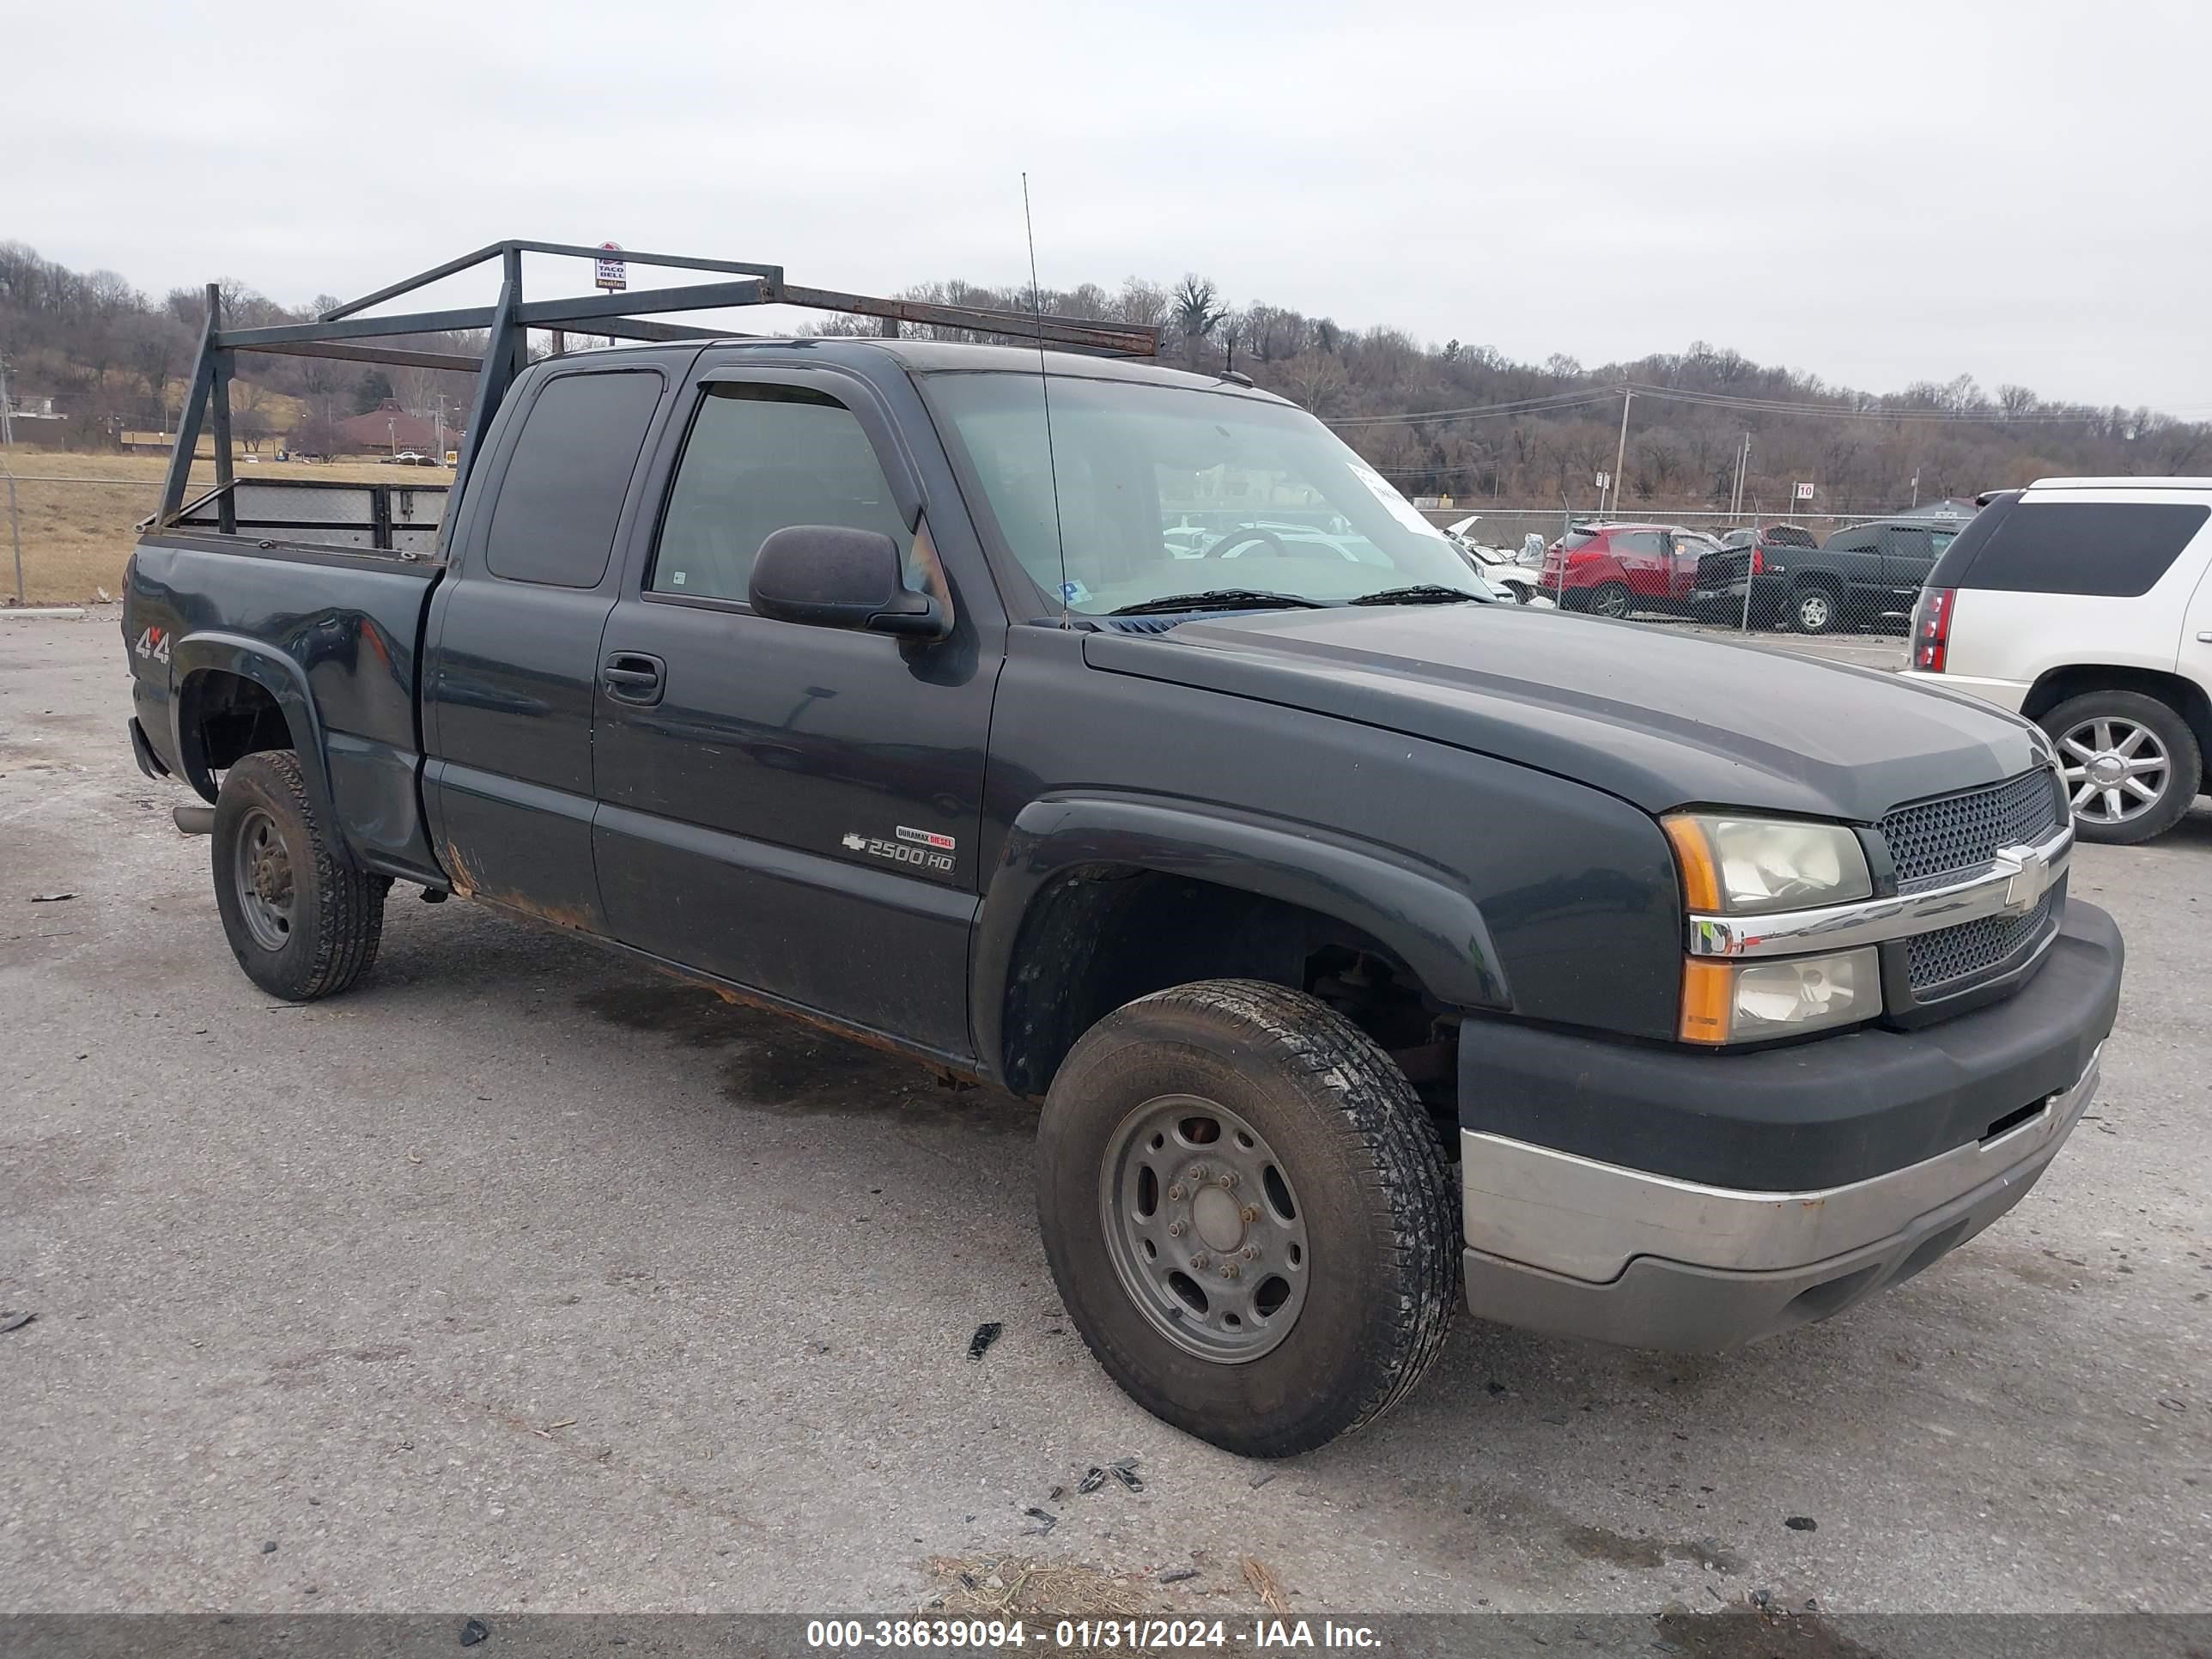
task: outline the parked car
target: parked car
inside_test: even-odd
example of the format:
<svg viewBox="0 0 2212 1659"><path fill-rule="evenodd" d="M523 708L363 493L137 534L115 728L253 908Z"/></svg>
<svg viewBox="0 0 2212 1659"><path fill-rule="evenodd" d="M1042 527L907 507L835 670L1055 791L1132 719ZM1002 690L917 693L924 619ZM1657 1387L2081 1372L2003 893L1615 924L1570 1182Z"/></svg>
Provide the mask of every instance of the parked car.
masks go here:
<svg viewBox="0 0 2212 1659"><path fill-rule="evenodd" d="M1700 558L1709 556L1717 546L1711 537L1673 525L1627 522L1579 525L1550 545L1540 571L1541 590L1566 607L1618 619L1638 611L1686 616L1693 611Z"/></svg>
<svg viewBox="0 0 2212 1659"><path fill-rule="evenodd" d="M1735 549L1757 545L1814 548L1820 544L1819 538L1808 529L1791 524L1778 524L1755 528L1742 528L1728 531L1720 538L1723 548Z"/></svg>
<svg viewBox="0 0 2212 1659"><path fill-rule="evenodd" d="M1959 526L1902 518L1875 520L1838 531L1815 547L1809 533L1793 526L1771 526L1746 544L1726 548L1702 562L1696 578L1695 604L1702 614L1729 620L1743 615L1747 562L1752 586L1750 616L1753 627L1787 626L1812 635L1840 631L1868 632L1906 626L1915 599L1936 559L1958 534Z"/></svg>
<svg viewBox="0 0 2212 1659"><path fill-rule="evenodd" d="M2055 741L2079 835L2091 842L2142 842L2172 828L2206 787L2203 759L2212 740L2212 478L2051 478L1992 497L1936 562L1913 614L1909 681L1971 694L2036 720Z"/></svg>
<svg viewBox="0 0 2212 1659"><path fill-rule="evenodd" d="M1540 569L1521 562L1515 554L1474 538L1470 532L1477 520L1472 516L1446 527L1445 533L1458 547L1475 573L1482 578L1497 596L1514 603L1550 605L1553 599L1540 591Z"/></svg>
<svg viewBox="0 0 2212 1659"><path fill-rule="evenodd" d="M2065 890L2071 836L2047 742L2027 721L1835 665L1466 599L1461 555L1312 416L1268 393L1126 359L963 344L829 337L655 344L552 357L483 382L489 422L435 558L309 544L295 528L155 524L131 557L124 622L138 763L203 797L221 927L248 978L285 1001L343 993L369 970L395 881L609 945L635 961L1041 1102L1034 1177L1046 1258L1070 1322L1115 1382L1164 1419L1241 1455L1293 1455L1370 1421L1407 1392L1441 1352L1452 1304L1528 1328L1649 1346L1718 1347L1832 1315L1923 1267L2014 1206L2048 1167L2092 1097L2120 990L2123 947L2109 917ZM1230 466L1257 472L1267 493L1327 501L1379 563L1250 524L1228 528L1194 562L1163 544L1163 507ZM770 1203L732 1159L727 1201Z"/></svg>

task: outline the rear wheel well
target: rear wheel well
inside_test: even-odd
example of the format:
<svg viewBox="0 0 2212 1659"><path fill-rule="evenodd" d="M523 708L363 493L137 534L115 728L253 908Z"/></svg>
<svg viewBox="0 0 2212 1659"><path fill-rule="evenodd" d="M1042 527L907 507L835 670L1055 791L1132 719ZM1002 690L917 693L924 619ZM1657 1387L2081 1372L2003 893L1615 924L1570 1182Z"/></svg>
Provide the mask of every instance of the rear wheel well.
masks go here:
<svg viewBox="0 0 2212 1659"><path fill-rule="evenodd" d="M1215 883L1125 866L1089 865L1066 871L1033 900L1024 917L1004 994L1001 1065L1007 1085L1018 1093L1042 1096L1074 1042L1098 1020L1134 999L1177 985L1212 979L1258 980L1310 993L1339 1011L1396 1060L1432 1110L1449 1114L1455 1103L1455 1024L1414 974L1378 941L1358 928L1304 907Z"/></svg>
<svg viewBox="0 0 2212 1659"><path fill-rule="evenodd" d="M2099 691L2126 691L2150 696L2172 707L2189 726L2202 751L2212 757L2212 701L2200 685L2179 675L2146 669L2104 665L2074 665L2047 672L2033 684L2021 704L2021 714L2036 721L2060 705L2079 696Z"/></svg>
<svg viewBox="0 0 2212 1659"><path fill-rule="evenodd" d="M193 673L182 688L179 716L179 732L187 774L212 799L215 775L234 766L247 754L297 747L281 705L265 687L245 676L216 669Z"/></svg>

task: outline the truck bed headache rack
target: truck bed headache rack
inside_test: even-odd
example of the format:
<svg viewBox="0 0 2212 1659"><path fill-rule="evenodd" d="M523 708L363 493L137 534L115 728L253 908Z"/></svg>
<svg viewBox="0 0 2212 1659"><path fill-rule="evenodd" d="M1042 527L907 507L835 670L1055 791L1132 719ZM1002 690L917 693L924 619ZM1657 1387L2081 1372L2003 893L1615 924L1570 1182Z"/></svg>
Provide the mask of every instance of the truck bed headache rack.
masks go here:
<svg viewBox="0 0 2212 1659"><path fill-rule="evenodd" d="M511 239L487 246L326 312L317 322L243 329L223 327L218 284L207 286L207 318L155 523L167 526L181 517L191 463L204 428L212 431L216 487L194 504L212 503L223 533L236 532L228 386L237 351L302 356L464 372L477 376L477 389L458 461L455 488L468 476L477 441L517 374L527 364L527 330L569 331L651 343L747 337L728 330L652 320L649 314L783 304L879 319L884 335L896 336L902 324L946 327L1105 356L1155 356L1160 331L1146 325L872 296L788 283L781 265ZM521 260L525 252L716 273L726 280L682 286L525 302ZM502 269L501 293L491 306L375 316L360 314L391 300L496 259ZM487 331L482 356L423 349L404 338L465 330Z"/></svg>

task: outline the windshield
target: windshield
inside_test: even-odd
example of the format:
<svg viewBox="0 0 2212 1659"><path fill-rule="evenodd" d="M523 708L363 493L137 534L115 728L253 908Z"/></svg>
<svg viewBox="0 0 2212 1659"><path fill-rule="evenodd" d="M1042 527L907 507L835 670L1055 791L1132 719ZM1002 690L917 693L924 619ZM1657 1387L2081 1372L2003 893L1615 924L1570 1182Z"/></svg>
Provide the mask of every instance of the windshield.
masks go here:
<svg viewBox="0 0 2212 1659"><path fill-rule="evenodd" d="M1308 414L1285 404L1171 386L1054 377L1049 389L1053 467L1057 469L1057 528L1040 376L993 372L934 374L928 387L973 464L1002 536L1054 610L1062 592L1073 611L1096 616L1173 596L1234 588L1330 605L1419 585L1481 591L1456 546L1355 453Z"/></svg>

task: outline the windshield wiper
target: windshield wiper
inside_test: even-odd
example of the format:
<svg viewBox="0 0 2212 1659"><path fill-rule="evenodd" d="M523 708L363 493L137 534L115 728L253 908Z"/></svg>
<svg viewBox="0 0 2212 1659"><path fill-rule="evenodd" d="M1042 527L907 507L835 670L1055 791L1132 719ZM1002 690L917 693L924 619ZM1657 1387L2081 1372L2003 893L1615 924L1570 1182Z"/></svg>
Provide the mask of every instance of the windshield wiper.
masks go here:
<svg viewBox="0 0 2212 1659"><path fill-rule="evenodd" d="M1297 595L1248 589L1222 588L1154 599L1122 606L1106 614L1115 616L1130 616L1194 611L1269 608L1326 608L1320 601Z"/></svg>
<svg viewBox="0 0 2212 1659"><path fill-rule="evenodd" d="M1347 603L1356 605L1422 605L1464 602L1487 602L1482 596L1439 585L1419 584L1385 590L1351 599Z"/></svg>

